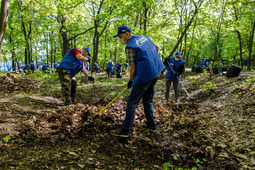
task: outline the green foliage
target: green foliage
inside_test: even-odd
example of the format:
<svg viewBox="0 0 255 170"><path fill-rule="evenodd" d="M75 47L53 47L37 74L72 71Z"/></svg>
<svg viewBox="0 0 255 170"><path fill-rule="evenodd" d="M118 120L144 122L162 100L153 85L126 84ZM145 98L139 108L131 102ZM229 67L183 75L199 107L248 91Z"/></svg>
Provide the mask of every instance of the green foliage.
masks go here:
<svg viewBox="0 0 255 170"><path fill-rule="evenodd" d="M8 143L8 142L11 138L12 137L8 135L4 137L3 140L4 142Z"/></svg>
<svg viewBox="0 0 255 170"><path fill-rule="evenodd" d="M35 79L39 80L43 83L49 83L47 84L51 83L50 84L55 82L56 83L59 79L58 74L56 72L50 73L37 72L37 73L30 74L30 76L34 77Z"/></svg>
<svg viewBox="0 0 255 170"><path fill-rule="evenodd" d="M210 94L211 94L212 91L217 88L215 83L211 82L207 82L202 86L199 87L205 89L206 89L209 95Z"/></svg>
<svg viewBox="0 0 255 170"><path fill-rule="evenodd" d="M255 75L251 75L253 76L248 76L248 77L245 81L245 85L251 84L253 82L254 84L255 80Z"/></svg>
<svg viewBox="0 0 255 170"><path fill-rule="evenodd" d="M163 170L169 170L171 166L170 162L167 162L163 164Z"/></svg>
<svg viewBox="0 0 255 170"><path fill-rule="evenodd" d="M173 169L172 166L170 162L165 162L163 165L163 170L169 170L171 169L169 168ZM174 170L197 170L197 168L193 167L191 169L187 168L183 169L184 168L178 168L180 167L176 168L175 167ZM198 164L202 163L201 162L201 160L200 162L198 158L199 163L198 161ZM194 160L194 157L193 158ZM197 162L197 159L196 160Z"/></svg>
<svg viewBox="0 0 255 170"><path fill-rule="evenodd" d="M255 155L255 151L252 150L248 148L245 148L245 150L247 150L251 155Z"/></svg>
<svg viewBox="0 0 255 170"><path fill-rule="evenodd" d="M193 157L192 156L193 160L193 161L197 166L201 167L203 166L199 165L204 163L197 158Z"/></svg>
<svg viewBox="0 0 255 170"><path fill-rule="evenodd" d="M159 154L157 157L159 159L165 160L164 159L164 155L160 156Z"/></svg>
<svg viewBox="0 0 255 170"><path fill-rule="evenodd" d="M146 35L150 37L152 41L160 46L159 54L162 58L167 57L177 42L180 34L188 24L193 16L195 7L199 5L197 1L156 0L142 1L126 1L122 0L116 1L98 1L64 0L60 1L50 0L40 0L36 1L31 0L11 1L10 6L8 22L2 54L8 61L13 60L11 50L14 50L15 56L22 64L25 60L25 50L31 47L32 51L30 60L43 61L48 59L50 63L52 59L61 62L63 55L62 56L63 38L65 32L71 48L76 47L81 48L85 46L90 46L93 55L94 47L99 47L97 60L101 68L104 69L109 59L120 60L122 63L126 61L125 47L119 43L118 38L111 38L116 33L119 26L124 24L129 26L134 34L141 35ZM241 0L231 0L227 1L222 21L219 39L220 54L218 56L222 59L227 59L230 63L237 64L240 59L239 43L237 34L237 30L241 33L242 49L243 58L246 59L250 53L248 52L250 34L252 31L252 23L255 16L254 10L255 4ZM221 1L204 1L199 9L198 15L192 23L187 32L187 36L182 40L182 44L177 50L182 51L187 55L182 57L190 66L194 63L198 63L199 59L204 58L212 58L215 56L217 28L222 5ZM83 34L82 33L93 26L97 26L97 34L101 34L99 44L94 44L94 28ZM185 50L189 50L189 59ZM234 63L234 56L237 57ZM104 2L101 6L99 2ZM234 11L237 11L236 17ZM53 56L50 55L53 50ZM252 51L254 51L254 45Z"/></svg>

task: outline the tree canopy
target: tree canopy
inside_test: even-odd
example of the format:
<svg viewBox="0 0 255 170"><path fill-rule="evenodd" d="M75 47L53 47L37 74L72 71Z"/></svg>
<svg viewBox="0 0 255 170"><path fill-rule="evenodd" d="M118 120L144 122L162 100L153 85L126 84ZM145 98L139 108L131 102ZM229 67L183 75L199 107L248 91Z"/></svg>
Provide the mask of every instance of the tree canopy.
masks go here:
<svg viewBox="0 0 255 170"><path fill-rule="evenodd" d="M153 42L159 45L160 49L159 53L163 60L166 57L172 56L175 52L180 51L183 53L183 58L186 62L186 66L190 66L203 58L215 59L215 63L225 58L230 63L243 66L243 60L249 59L248 69L252 68L252 59L255 60L254 45L255 13L255 0L154 0L140 1L136 0L132 1L114 0L107 1L103 0L40 0L36 1L30 0L10 0L8 21L2 47L1 57L7 60L18 61L28 64L33 60L37 61L42 60L46 63L51 64L55 62L60 62L65 53L71 48L75 47L80 48L87 46L91 48L92 54L93 62L97 61L102 66L111 59L118 60L125 62L124 46L119 43L117 38L111 37L117 33L117 28L122 25L128 25L132 30L133 34L149 36ZM1 16L8 15L1 12Z"/></svg>

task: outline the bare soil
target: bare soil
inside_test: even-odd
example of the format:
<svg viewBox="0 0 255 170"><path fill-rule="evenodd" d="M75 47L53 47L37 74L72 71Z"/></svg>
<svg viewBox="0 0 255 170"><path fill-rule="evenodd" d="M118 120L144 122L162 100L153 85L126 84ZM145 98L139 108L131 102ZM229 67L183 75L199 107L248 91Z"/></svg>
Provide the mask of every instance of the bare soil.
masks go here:
<svg viewBox="0 0 255 170"><path fill-rule="evenodd" d="M124 94L95 119L96 114L114 98L109 93L115 90L119 92L125 88L125 84L112 86L99 85L101 80L97 79L93 89L78 88L77 95L79 104L75 105L63 106L59 84L45 84L27 77L19 78L12 76L0 77L2 91L0 101L0 169L125 169L172 169L176 168L219 169L255 169L255 77L248 73L232 78L216 75L209 79L209 74L201 74L187 73L185 78L181 81L191 96L187 97L180 85L180 104L175 104L172 100L168 101L164 100L165 82L163 78L159 79L155 87L154 114L158 128L155 133L149 131L146 127L146 120L142 103L137 107L134 125L129 139L123 139L111 136L108 131L119 127L125 118L126 103L128 92ZM202 87L206 82L210 82L217 86ZM78 86L88 87L88 82L84 82ZM45 95L44 91L53 91L52 95ZM173 91L170 91L173 99Z"/></svg>

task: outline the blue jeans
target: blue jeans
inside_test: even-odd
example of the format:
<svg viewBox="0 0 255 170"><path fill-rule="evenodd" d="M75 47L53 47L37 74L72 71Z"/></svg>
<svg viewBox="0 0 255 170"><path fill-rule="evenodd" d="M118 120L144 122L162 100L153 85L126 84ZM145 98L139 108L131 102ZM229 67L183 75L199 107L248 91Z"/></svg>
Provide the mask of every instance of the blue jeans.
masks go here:
<svg viewBox="0 0 255 170"><path fill-rule="evenodd" d="M135 113L135 110L141 98L142 98L143 103L144 107L144 111L146 116L148 128L155 130L156 130L156 126L153 113L154 112L153 107L153 101L154 91L154 87L157 81L157 78L154 78L154 79L147 82L139 85L133 86L130 94L127 101L126 114L125 120L124 121L120 128L121 131L128 134L131 129L133 125Z"/></svg>

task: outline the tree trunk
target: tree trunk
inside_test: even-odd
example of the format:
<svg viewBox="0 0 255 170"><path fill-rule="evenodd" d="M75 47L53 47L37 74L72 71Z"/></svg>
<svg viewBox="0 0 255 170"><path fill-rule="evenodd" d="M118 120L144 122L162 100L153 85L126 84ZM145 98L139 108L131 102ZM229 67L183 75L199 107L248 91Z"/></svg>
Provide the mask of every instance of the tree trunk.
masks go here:
<svg viewBox="0 0 255 170"><path fill-rule="evenodd" d="M16 71L16 57L15 53L14 48L11 50L12 58L12 67L13 71ZM10 44L12 45L12 31L9 37ZM9 29L14 30L12 28Z"/></svg>
<svg viewBox="0 0 255 170"><path fill-rule="evenodd" d="M62 53L63 58L68 51L69 49L68 39L67 36L67 32L66 31L62 31L61 34L63 42Z"/></svg>
<svg viewBox="0 0 255 170"><path fill-rule="evenodd" d="M145 36L147 33L146 29L147 29L146 25L147 27L147 14L148 10L146 2L143 2L143 5L145 9L144 10L144 24L143 22L144 26L144 32Z"/></svg>
<svg viewBox="0 0 255 170"><path fill-rule="evenodd" d="M249 45L249 50L248 65L248 69L250 72L251 68L251 63L252 53L253 41L255 26L255 21L254 19L252 30L250 34ZM255 62L254 59L253 62Z"/></svg>
<svg viewBox="0 0 255 170"><path fill-rule="evenodd" d="M103 68L102 66L103 70L105 67L105 65L107 57L107 31L106 29L105 38L105 56L103 64Z"/></svg>
<svg viewBox="0 0 255 170"><path fill-rule="evenodd" d="M242 44L241 35L239 30L235 31L237 32L239 42L239 46L240 58L240 64L243 69L243 64L242 51Z"/></svg>
<svg viewBox="0 0 255 170"><path fill-rule="evenodd" d="M61 26L59 30L59 32L62 38L62 56L63 58L68 51L69 49L68 37L67 34L67 30L65 24L66 19L65 18L63 15L61 15L57 17L58 22L62 25Z"/></svg>
<svg viewBox="0 0 255 170"><path fill-rule="evenodd" d="M238 36L239 44L240 57L240 61L241 63L240 64L243 69L243 65L242 50L242 44L241 35L239 30L236 30ZM235 4L233 4L235 17L236 18L236 22L238 22L239 19L237 14L237 10L235 6Z"/></svg>
<svg viewBox="0 0 255 170"><path fill-rule="evenodd" d="M253 57L252 70L254 68L255 60L255 54L254 52Z"/></svg>
<svg viewBox="0 0 255 170"><path fill-rule="evenodd" d="M93 58L92 62L93 64L96 60L97 62L97 54L99 37L97 21L95 19L94 21L94 29L95 27L94 31L93 44ZM92 67L92 72L94 69L94 67Z"/></svg>
<svg viewBox="0 0 255 170"><path fill-rule="evenodd" d="M25 65L27 65L30 60L31 56L30 49L30 38L31 40L30 36L32 31L32 21L28 24L29 26L29 30L27 31L24 20L23 18L21 9L22 1L18 1L18 6L20 13L19 11L20 16L20 20L22 27L22 29L26 43L25 54Z"/></svg>
<svg viewBox="0 0 255 170"><path fill-rule="evenodd" d="M114 49L115 53L114 59L115 57L114 61L115 59L115 65L117 62L117 41L115 41L115 51Z"/></svg>
<svg viewBox="0 0 255 170"><path fill-rule="evenodd" d="M238 48L236 48L236 53L233 57L233 63L235 66L236 62L236 58L238 50Z"/></svg>
<svg viewBox="0 0 255 170"><path fill-rule="evenodd" d="M195 23L192 34L191 43L186 56L185 58L186 58L185 64L187 68L189 65L189 55L192 48L193 41L194 37L195 27L196 29L195 25L196 27L196 20Z"/></svg>
<svg viewBox="0 0 255 170"><path fill-rule="evenodd" d="M10 0L2 0L1 5L0 21L0 57L1 55L1 51L4 38L7 25L8 17L9 8L9 4Z"/></svg>
<svg viewBox="0 0 255 170"><path fill-rule="evenodd" d="M221 27L222 22L225 9L225 4L224 0L223 0L223 4L221 14L219 18L217 29L216 44L214 58L212 66L210 75L210 79L211 79L213 71L214 65L216 60L219 59L219 50L220 52L219 47L219 41L220 37Z"/></svg>
<svg viewBox="0 0 255 170"><path fill-rule="evenodd" d="M46 47L46 52L47 62L47 66L49 63L49 40L47 40ZM47 36L46 34L45 38Z"/></svg>

